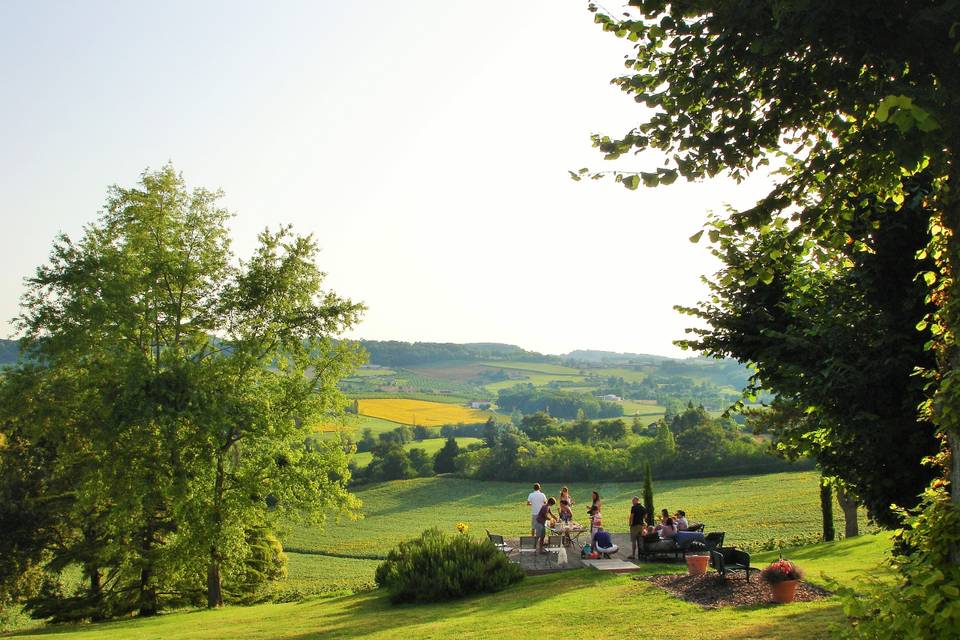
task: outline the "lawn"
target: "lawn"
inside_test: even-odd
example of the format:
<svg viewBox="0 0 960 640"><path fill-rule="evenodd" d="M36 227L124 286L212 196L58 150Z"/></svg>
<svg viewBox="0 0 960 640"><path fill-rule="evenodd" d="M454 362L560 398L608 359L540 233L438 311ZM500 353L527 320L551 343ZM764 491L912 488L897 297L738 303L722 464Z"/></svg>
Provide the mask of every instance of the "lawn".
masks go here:
<svg viewBox="0 0 960 640"><path fill-rule="evenodd" d="M433 525L450 532L459 520L468 523L475 534L483 534L483 529L509 536L521 535L529 528L529 509L524 502L532 487L525 483L487 482L439 477L379 483L360 487L355 493L362 500L364 519L331 524L325 529L295 528L283 538L285 546L293 550L370 558L383 557L391 547ZM728 543L754 549L797 538L808 539L816 537L821 527L818 473L807 471L763 475L654 482L656 508L684 509L691 521L704 522L708 531L725 530ZM603 484L598 486L576 483L570 484L576 518L582 517L592 489L596 488L603 497L605 522L615 531L624 531L631 496L641 494L642 482ZM558 495L560 486L544 486L548 495ZM843 530L839 509L835 509L838 530Z"/></svg>
<svg viewBox="0 0 960 640"><path fill-rule="evenodd" d="M66 640L151 640L169 637L196 640L220 638L298 640L326 638L447 638L470 639L493 638L541 639L550 636L548 628L562 628L561 638L661 637L668 628L670 637L711 639L782 638L804 639L826 637L828 624L842 620L840 604L833 598L816 602L709 610L675 599L666 592L629 576L607 575L587 569L529 578L503 592L439 604L393 606L377 591L348 596L314 599L298 603L229 607L221 610L175 613L144 620L129 620L97 625L61 626L16 635L22 638L62 637ZM873 570L890 545L886 536L870 536L797 550L788 556L802 563L811 582L819 582L822 571L850 584L860 575ZM646 565L643 573L679 571L681 565ZM755 557L757 565L775 558L775 554Z"/></svg>
<svg viewBox="0 0 960 640"><path fill-rule="evenodd" d="M424 449L428 454L432 455L440 450L446 442L446 438L432 438L420 441L407 442L404 448L408 451L414 448ZM373 455L369 452L356 453L353 459L358 467L362 468L367 466L370 462ZM471 444L482 442L481 438L469 437L457 437L455 440L461 449Z"/></svg>

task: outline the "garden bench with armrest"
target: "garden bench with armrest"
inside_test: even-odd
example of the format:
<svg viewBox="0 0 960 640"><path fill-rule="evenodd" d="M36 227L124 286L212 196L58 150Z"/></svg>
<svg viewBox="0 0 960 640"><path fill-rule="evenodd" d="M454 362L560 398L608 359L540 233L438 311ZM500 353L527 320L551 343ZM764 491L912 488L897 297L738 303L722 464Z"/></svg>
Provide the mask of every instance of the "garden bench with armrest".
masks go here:
<svg viewBox="0 0 960 640"><path fill-rule="evenodd" d="M711 564L721 576L726 577L727 574L734 571L744 571L748 583L751 571L759 572L760 570L750 566L750 554L744 551L731 547L720 547L719 549L710 551Z"/></svg>
<svg viewBox="0 0 960 640"><path fill-rule="evenodd" d="M676 538L651 540L641 537L638 554L640 558L645 559L655 556L673 556L674 560L686 556L687 550L690 543L696 541L706 543L706 538L702 533L698 532L683 531L678 533Z"/></svg>

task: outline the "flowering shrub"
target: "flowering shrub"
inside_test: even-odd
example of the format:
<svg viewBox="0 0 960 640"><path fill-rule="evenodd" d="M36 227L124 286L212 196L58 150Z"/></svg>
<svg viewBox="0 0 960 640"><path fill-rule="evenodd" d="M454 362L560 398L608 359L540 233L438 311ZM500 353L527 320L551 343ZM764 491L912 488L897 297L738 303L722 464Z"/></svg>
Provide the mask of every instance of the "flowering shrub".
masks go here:
<svg viewBox="0 0 960 640"><path fill-rule="evenodd" d="M798 566L791 562L782 558L768 565L761 573L761 578L765 581L771 584L792 580L797 580L802 578L802 572Z"/></svg>
<svg viewBox="0 0 960 640"><path fill-rule="evenodd" d="M457 522L456 527L457 531L461 534L466 534L469 528L468 524L461 522Z"/></svg>

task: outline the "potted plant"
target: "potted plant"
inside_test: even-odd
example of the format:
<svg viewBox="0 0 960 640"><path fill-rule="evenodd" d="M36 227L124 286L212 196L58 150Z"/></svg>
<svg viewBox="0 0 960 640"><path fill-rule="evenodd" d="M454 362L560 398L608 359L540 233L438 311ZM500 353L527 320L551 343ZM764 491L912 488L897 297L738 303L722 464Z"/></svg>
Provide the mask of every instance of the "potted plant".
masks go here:
<svg viewBox="0 0 960 640"><path fill-rule="evenodd" d="M685 557L687 563L689 575L705 575L709 560L709 552L705 544L699 541L693 541L687 547Z"/></svg>
<svg viewBox="0 0 960 640"><path fill-rule="evenodd" d="M797 565L782 558L772 563L761 571L761 578L771 586L774 601L780 603L789 603L794 600L796 587L803 574Z"/></svg>

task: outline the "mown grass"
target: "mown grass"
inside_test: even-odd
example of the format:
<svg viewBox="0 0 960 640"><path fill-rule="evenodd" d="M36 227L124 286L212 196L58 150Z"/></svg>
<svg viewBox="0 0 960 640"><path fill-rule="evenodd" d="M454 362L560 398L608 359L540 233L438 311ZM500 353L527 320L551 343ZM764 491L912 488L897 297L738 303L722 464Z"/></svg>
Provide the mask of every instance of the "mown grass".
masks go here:
<svg viewBox="0 0 960 640"><path fill-rule="evenodd" d="M428 454L432 455L441 449L446 442L446 438L431 438L426 440L409 442L404 445L407 451L415 448L424 449ZM363 468L367 466L372 459L372 453L368 452L354 454L353 460L358 467ZM458 437L454 439L462 449L471 444L482 442L480 438L468 437Z"/></svg>
<svg viewBox="0 0 960 640"><path fill-rule="evenodd" d="M455 524L461 521L470 524L472 533L482 535L484 529L510 537L529 532L529 511L525 502L531 486L525 483L485 482L443 477L379 483L360 487L355 493L363 502L364 519L331 524L326 529L294 528L284 539L284 545L291 549L370 558L383 557L390 548L432 526L452 532ZM709 530L726 532L728 543L747 548L760 548L773 540L812 539L821 531L821 514L819 504L819 476L813 471L763 475L654 482L656 509L685 510L691 521L704 522ZM569 484L573 498L575 519L582 519L593 488L602 493L604 523L615 532L625 531L631 496L641 494L642 482L589 485L580 483ZM560 485L544 485L547 495L558 496ZM837 508L837 530L843 529Z"/></svg>
<svg viewBox="0 0 960 640"><path fill-rule="evenodd" d="M805 639L826 637L828 624L842 620L840 604L832 598L815 602L707 610L677 599L653 585L622 575L609 575L586 569L526 579L503 592L439 604L392 606L379 591L295 603L226 608L222 610L176 613L143 620L130 620L96 625L60 626L16 635L22 638L62 637L68 640L150 640L170 637L197 640L218 638L300 640L326 638L491 638L542 639L559 630L562 638L659 637L717 639L775 638ZM872 571L890 545L887 536L867 536L829 545L819 545L791 553L790 558L800 561L814 583L824 571L851 585L859 575ZM651 565L644 567L644 574L680 571L681 565ZM773 557L755 557L757 565Z"/></svg>

